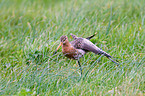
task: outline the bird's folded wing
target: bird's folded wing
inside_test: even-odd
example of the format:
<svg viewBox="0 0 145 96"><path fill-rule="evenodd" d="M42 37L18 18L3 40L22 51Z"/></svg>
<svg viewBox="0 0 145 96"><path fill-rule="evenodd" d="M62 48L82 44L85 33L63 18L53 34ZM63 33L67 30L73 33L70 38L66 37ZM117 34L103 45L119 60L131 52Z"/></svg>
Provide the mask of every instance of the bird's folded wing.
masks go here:
<svg viewBox="0 0 145 96"><path fill-rule="evenodd" d="M101 54L103 51L95 45L90 41L86 39L83 39L83 44L82 49L93 52L93 53L97 54Z"/></svg>
<svg viewBox="0 0 145 96"><path fill-rule="evenodd" d="M82 49L93 52L93 53L98 54L103 54L108 57L113 57L111 56L107 53L95 45L90 41L86 39L83 39L83 45L81 49Z"/></svg>

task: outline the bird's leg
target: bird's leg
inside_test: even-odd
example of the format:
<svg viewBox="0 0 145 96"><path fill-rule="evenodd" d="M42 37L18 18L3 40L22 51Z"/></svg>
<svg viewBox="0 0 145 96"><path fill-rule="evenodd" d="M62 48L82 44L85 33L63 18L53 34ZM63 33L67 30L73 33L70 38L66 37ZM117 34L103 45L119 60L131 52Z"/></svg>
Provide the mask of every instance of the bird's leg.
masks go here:
<svg viewBox="0 0 145 96"><path fill-rule="evenodd" d="M92 38L98 33L96 32L95 34L88 37L86 39L90 40Z"/></svg>
<svg viewBox="0 0 145 96"><path fill-rule="evenodd" d="M81 74L82 77L82 70L81 65L79 60L77 61L78 63L80 68Z"/></svg>

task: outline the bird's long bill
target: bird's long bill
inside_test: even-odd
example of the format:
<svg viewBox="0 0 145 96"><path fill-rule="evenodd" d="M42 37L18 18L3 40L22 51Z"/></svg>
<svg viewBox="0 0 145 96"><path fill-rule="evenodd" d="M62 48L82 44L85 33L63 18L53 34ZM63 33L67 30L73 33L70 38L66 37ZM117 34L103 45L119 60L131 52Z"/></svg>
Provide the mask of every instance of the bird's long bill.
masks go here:
<svg viewBox="0 0 145 96"><path fill-rule="evenodd" d="M58 49L62 46L63 43L61 42L53 54L54 56L56 54Z"/></svg>

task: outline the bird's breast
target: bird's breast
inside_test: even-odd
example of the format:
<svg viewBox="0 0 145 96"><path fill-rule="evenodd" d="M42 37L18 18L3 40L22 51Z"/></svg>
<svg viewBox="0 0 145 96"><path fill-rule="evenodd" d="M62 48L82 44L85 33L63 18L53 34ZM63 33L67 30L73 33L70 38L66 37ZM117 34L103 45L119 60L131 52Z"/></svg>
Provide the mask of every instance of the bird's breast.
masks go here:
<svg viewBox="0 0 145 96"><path fill-rule="evenodd" d="M67 47L63 46L62 49L62 53L67 57L73 59L78 59L82 57L85 53L86 52L80 49L77 49L72 46L71 47Z"/></svg>
<svg viewBox="0 0 145 96"><path fill-rule="evenodd" d="M74 60L74 55L76 55L76 51L75 48L71 47L67 47L63 46L62 48L62 52L65 56L69 58L73 58Z"/></svg>

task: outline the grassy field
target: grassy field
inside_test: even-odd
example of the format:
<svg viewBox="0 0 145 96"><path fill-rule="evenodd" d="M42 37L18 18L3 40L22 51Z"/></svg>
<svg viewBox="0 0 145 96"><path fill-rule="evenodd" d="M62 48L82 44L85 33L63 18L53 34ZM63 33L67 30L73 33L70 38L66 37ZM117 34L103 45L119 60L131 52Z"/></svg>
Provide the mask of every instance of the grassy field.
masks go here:
<svg viewBox="0 0 145 96"><path fill-rule="evenodd" d="M48 96L53 95L72 95L76 96L80 95L87 96L106 95L111 96L109 95L137 96L141 96L145 95L145 0L0 0L0 95L17 95L21 96L32 95ZM97 34L91 41L114 57L120 61L120 67L118 67L108 59L102 56L96 55L92 53L88 53L82 58L80 60L83 70L83 76L80 80L80 71L77 62L64 57L60 49L54 57L53 54L59 43L59 38L63 35L67 35L70 41L73 40L69 33L71 33L84 38L95 33L96 31Z"/></svg>

